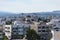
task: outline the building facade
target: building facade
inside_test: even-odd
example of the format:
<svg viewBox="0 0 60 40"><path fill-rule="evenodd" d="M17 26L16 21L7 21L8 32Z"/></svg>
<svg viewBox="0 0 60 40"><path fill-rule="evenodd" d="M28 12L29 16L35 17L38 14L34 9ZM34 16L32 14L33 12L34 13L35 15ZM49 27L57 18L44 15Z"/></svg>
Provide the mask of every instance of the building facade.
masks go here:
<svg viewBox="0 0 60 40"><path fill-rule="evenodd" d="M39 24L38 25L38 34L40 35L40 39L43 40L50 40L52 38L51 27L52 26L45 25L47 24L43 22Z"/></svg>
<svg viewBox="0 0 60 40"><path fill-rule="evenodd" d="M21 23L20 21L16 21L13 23L12 30L13 34L12 35L12 39L16 38L17 39L21 38L20 37L20 36L24 36L26 32L26 31L29 27L29 25L25 23Z"/></svg>

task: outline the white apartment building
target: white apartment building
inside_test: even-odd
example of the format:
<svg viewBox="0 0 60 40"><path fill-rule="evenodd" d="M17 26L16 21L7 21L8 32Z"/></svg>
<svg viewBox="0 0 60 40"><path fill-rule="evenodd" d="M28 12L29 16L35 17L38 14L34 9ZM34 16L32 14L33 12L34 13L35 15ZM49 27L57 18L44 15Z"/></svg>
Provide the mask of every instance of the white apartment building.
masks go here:
<svg viewBox="0 0 60 40"><path fill-rule="evenodd" d="M5 37L6 35L8 39L11 39L12 27L12 25L5 25Z"/></svg>

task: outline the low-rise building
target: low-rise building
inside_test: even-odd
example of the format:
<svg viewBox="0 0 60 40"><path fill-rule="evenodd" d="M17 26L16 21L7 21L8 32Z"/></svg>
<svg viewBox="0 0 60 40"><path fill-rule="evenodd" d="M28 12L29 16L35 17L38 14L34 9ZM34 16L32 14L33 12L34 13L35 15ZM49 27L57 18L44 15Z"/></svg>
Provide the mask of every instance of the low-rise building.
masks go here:
<svg viewBox="0 0 60 40"><path fill-rule="evenodd" d="M50 40L52 37L51 28L52 27L45 24L47 23L43 22L40 22L42 23L38 24L38 34L40 35L40 39L43 40Z"/></svg>
<svg viewBox="0 0 60 40"><path fill-rule="evenodd" d="M30 24L30 28L35 30L37 33L38 34L40 35L40 39L43 40L48 40L46 39L50 40L47 38L50 38L52 35L51 30L51 26L46 25L46 23L42 21L38 22L34 22L33 24Z"/></svg>
<svg viewBox="0 0 60 40"><path fill-rule="evenodd" d="M26 31L29 27L29 25L25 23L21 23L20 21L16 21L13 23L12 30L13 33L12 34L12 39L20 39L20 36L24 36L26 32Z"/></svg>

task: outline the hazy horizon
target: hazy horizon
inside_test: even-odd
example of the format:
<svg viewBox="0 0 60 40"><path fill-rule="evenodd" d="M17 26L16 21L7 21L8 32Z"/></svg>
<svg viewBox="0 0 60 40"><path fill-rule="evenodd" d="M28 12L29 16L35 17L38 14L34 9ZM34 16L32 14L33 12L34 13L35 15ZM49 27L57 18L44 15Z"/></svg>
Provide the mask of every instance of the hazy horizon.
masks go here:
<svg viewBox="0 0 60 40"><path fill-rule="evenodd" d="M60 0L0 0L0 11L5 12L18 13L26 13L39 12L51 12L56 10L60 10Z"/></svg>

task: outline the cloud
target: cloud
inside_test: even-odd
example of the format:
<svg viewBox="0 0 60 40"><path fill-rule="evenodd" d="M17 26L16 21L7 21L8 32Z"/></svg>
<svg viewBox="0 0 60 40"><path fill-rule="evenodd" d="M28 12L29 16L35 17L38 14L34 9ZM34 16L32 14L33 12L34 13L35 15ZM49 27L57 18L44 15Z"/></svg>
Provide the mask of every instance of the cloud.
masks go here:
<svg viewBox="0 0 60 40"><path fill-rule="evenodd" d="M0 11L4 11L17 13L22 12L26 13L27 12L37 12L46 11L59 10L60 8L60 0L0 0Z"/></svg>

